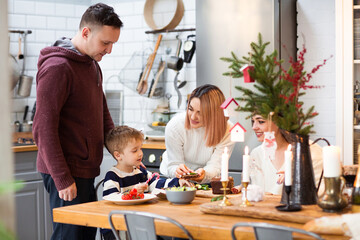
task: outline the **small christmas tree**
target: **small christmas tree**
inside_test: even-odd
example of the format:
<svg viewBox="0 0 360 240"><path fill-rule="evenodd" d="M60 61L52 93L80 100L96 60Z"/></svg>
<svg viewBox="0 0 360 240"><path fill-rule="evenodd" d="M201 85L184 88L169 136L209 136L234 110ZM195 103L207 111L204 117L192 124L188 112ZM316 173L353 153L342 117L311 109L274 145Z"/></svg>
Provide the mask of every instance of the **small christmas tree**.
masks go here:
<svg viewBox="0 0 360 240"><path fill-rule="evenodd" d="M232 58L223 57L221 60L231 63L229 67L231 70L222 75L238 78L244 76L240 70L245 64L250 64L254 66L254 69L250 71L250 76L255 80L254 87L256 91L240 86L234 87L241 92L243 96L236 98L240 104L237 110L245 112L250 112L249 118L254 114L258 114L262 116L266 119L270 112L274 112L272 119L279 128L295 133L303 135L307 135L314 132L312 129L314 125L309 123L309 120L315 117L318 113L314 111L314 106L311 106L305 113L303 109L303 102L298 99L304 95L307 88L318 88L321 86L313 86L308 84L314 73L327 62L326 61L312 69L310 73L304 72L304 54L307 52L305 46L298 56L298 61L290 60L290 66L287 71L281 67L282 60L277 60L277 50L268 55L265 54L266 47L271 43L262 41L262 37L259 32L258 39L258 43L251 42L251 52L239 59L234 52L231 52ZM245 102L244 106L240 105Z"/></svg>

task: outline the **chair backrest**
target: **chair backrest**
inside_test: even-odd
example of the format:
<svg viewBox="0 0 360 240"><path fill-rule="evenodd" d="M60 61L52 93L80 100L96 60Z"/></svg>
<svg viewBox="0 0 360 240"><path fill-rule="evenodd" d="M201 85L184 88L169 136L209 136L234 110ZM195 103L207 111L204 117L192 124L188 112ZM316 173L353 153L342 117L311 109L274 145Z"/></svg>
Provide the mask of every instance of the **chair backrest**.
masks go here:
<svg viewBox="0 0 360 240"><path fill-rule="evenodd" d="M155 230L154 219L158 219L172 223L178 227L187 235L188 239L192 240L193 238L192 236L184 226L175 220L171 218L164 216L156 214L145 212L132 211L120 210L114 210L109 213L109 217L108 217L111 228L117 240L121 240L115 228L113 223L112 216L115 214L119 214L124 215L128 233L131 240L155 240L157 239Z"/></svg>
<svg viewBox="0 0 360 240"><path fill-rule="evenodd" d="M95 187L96 199L97 201L98 199L98 190L101 184L103 183L105 179L103 179L97 183Z"/></svg>
<svg viewBox="0 0 360 240"><path fill-rule="evenodd" d="M234 224L231 230L232 240L236 240L235 231L236 227L252 227L254 230L255 236L257 240L292 240L293 238L292 233L298 233L310 236L316 239L322 240L324 238L322 238L318 235L317 234L300 229L288 227L277 225L265 223L251 222L240 222L235 224Z"/></svg>

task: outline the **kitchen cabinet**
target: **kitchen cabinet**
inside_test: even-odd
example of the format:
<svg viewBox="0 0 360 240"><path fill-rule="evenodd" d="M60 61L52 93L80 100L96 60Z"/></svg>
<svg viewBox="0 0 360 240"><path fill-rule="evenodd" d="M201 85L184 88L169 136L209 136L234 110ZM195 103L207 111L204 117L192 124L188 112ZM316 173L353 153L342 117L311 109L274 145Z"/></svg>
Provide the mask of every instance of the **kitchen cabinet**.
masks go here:
<svg viewBox="0 0 360 240"><path fill-rule="evenodd" d="M48 194L44 188L41 176L36 169L36 163L37 151L29 151L25 152L15 152L15 179L24 181L24 187L15 193L16 219L16 234L19 239L50 239L52 231L52 219L49 205Z"/></svg>

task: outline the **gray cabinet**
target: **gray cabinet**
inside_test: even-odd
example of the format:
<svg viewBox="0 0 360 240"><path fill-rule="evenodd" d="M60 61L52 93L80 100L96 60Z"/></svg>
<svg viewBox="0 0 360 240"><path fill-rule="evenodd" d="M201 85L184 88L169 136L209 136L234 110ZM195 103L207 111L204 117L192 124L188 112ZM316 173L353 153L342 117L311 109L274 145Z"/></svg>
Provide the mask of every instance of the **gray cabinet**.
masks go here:
<svg viewBox="0 0 360 240"><path fill-rule="evenodd" d="M30 151L28 152L21 152L15 153L15 179L24 181L24 187L15 193L16 219L16 233L19 240L26 239L43 240L50 239L52 231L52 225L48 195L44 188L41 176L36 170L36 161L37 151Z"/></svg>

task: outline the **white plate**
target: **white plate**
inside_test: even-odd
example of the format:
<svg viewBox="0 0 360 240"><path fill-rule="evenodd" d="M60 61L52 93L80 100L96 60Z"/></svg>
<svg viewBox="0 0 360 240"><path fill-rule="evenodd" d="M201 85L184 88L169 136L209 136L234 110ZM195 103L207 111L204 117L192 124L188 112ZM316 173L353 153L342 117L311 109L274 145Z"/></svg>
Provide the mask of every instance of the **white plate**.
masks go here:
<svg viewBox="0 0 360 240"><path fill-rule="evenodd" d="M151 200L157 198L155 195L151 194L144 194L144 198L143 199L139 199L125 200L121 199L122 194L111 194L113 195L109 195L102 198L105 200L110 201L116 204L123 205L131 205L143 203Z"/></svg>

